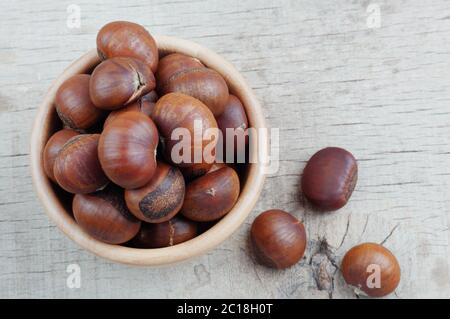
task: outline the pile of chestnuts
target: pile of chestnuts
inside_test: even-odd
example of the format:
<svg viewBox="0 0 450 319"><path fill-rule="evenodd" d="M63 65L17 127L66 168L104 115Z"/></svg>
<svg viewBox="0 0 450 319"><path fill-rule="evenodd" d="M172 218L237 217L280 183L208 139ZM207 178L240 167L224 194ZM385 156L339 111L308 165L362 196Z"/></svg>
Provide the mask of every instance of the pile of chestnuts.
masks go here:
<svg viewBox="0 0 450 319"><path fill-rule="evenodd" d="M330 147L321 150L312 156L305 166L302 177L301 184L303 195L308 199L315 209L321 212L332 211L342 208L348 201L356 185L358 173L357 161L351 153L341 148ZM259 215L254 221L251 228L250 236L255 256L260 263L269 267L281 269L295 265L304 255L307 244L307 238L304 226L300 221L290 214L281 210L269 210ZM347 252L342 261L341 271L346 283L356 288L356 293L362 293L372 297L380 297L393 293L400 281L400 267L396 258L391 252L380 244L372 243L365 243L354 247Z"/></svg>
<svg viewBox="0 0 450 319"><path fill-rule="evenodd" d="M90 74L78 74L67 79L58 89L55 99L55 105L62 127L49 138L43 153L44 171L53 182L65 191L73 195L72 208L74 219L87 234L105 243L125 245L138 248L160 248L179 244L193 238L222 218L233 208L240 194L240 164L226 164L215 154L229 152L222 145L228 145L228 140L233 139L232 159L248 150L248 122L245 110L239 98L231 94L223 77L194 58L175 52L160 58L155 40L144 27L131 22L117 21L103 26L97 36L97 49L101 62ZM315 153L304 168L301 183L302 193L318 211L332 211L342 208L348 201L356 185L358 173L357 161L352 154L342 148L330 147ZM303 258L307 245L307 235L303 223L283 210L273 209L260 214L253 222L250 233L254 254L259 262L269 267L283 269L294 265ZM380 244L366 243L353 247L343 258L341 270L346 282L370 296L380 297L392 293L400 282L400 267L394 255ZM200 140L190 141L179 151L178 129L182 129L195 136L196 121L200 121ZM202 133L209 129L214 129L221 133L222 144ZM183 161L173 158L177 151Z"/></svg>
<svg viewBox="0 0 450 319"><path fill-rule="evenodd" d="M157 248L175 245L192 239L227 214L233 208L240 194L240 173L246 164L225 164L216 157L217 139L201 134L209 128L226 133L228 129L235 129L244 136L248 123L245 110L239 98L231 94L223 77L194 58L176 52L160 58L155 40L144 27L131 22L117 21L103 25L97 36L97 50L101 61L90 74L77 74L67 79L56 92L55 106L62 128L50 137L44 149L43 162L45 172L52 181L66 192L73 194L72 209L74 219L85 232L98 240L111 244L121 244L138 248ZM174 152L181 141L172 137L180 127L195 136L195 121L200 121L200 140L185 141L179 155L192 154L179 161L174 159ZM235 151L246 152L248 140L243 139L245 145L235 146ZM200 159L194 156L200 150ZM210 153L203 152L210 147Z"/></svg>

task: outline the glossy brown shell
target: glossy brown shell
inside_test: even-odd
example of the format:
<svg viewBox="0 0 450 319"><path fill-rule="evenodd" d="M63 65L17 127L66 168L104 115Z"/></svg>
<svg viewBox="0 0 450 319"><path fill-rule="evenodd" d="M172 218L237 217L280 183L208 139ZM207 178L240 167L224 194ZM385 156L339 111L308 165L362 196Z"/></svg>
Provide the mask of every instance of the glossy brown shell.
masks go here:
<svg viewBox="0 0 450 319"><path fill-rule="evenodd" d="M64 82L59 88L55 97L55 104L57 113L64 124L69 127L75 129L84 130L91 127L104 117L105 113L93 104L90 98L89 89L90 75L86 74L79 74L71 77Z"/></svg>
<svg viewBox="0 0 450 319"><path fill-rule="evenodd" d="M363 243L352 248L347 252L342 261L341 270L344 278L347 283L361 290L371 297L381 297L392 293L396 288L400 281L401 272L400 267L396 258L389 250L381 245L374 243ZM368 285L368 281L372 284L376 283L368 276L380 274L380 287ZM376 271L374 267L379 267Z"/></svg>
<svg viewBox="0 0 450 319"><path fill-rule="evenodd" d="M222 161L229 162L226 154L231 153L228 157L233 160L234 163L238 162L243 163L245 162L246 148L249 139L248 134L248 121L245 110L240 100L235 96L230 94L223 113L216 119L218 126L222 133L223 140L222 141L223 151L222 156ZM233 147L227 148L227 140L229 143L233 142Z"/></svg>
<svg viewBox="0 0 450 319"><path fill-rule="evenodd" d="M140 228L141 222L134 217L128 210L123 199L123 191L117 187L108 187L104 190L90 194L78 194L74 197L72 207L75 219L83 230L93 237L104 242L112 244L118 244L126 242L135 236Z"/></svg>
<svg viewBox="0 0 450 319"><path fill-rule="evenodd" d="M165 84L160 90L161 95L173 92L183 93L199 100L207 106L215 116L219 116L223 112L229 96L228 87L222 76L217 72L211 69L203 67L199 68L191 69L175 73Z"/></svg>
<svg viewBox="0 0 450 319"><path fill-rule="evenodd" d="M63 129L53 134L47 142L43 152L43 164L45 172L52 181L56 182L53 171L54 165L55 160L57 155L67 141L71 138L79 134L79 133L71 129Z"/></svg>
<svg viewBox="0 0 450 319"><path fill-rule="evenodd" d="M240 189L239 178L236 172L231 167L224 167L215 171L202 176L196 179L187 185L186 190L185 198L181 212L186 217L192 220L202 222L217 220L227 214L233 207L239 197Z"/></svg>
<svg viewBox="0 0 450 319"><path fill-rule="evenodd" d="M211 111L200 101L187 95L180 93L169 93L158 100L153 111L152 118L157 126L160 134L163 140L165 157L175 165L181 167L189 167L201 163L213 163L215 158L215 146L218 140L211 140L203 136L206 130L217 129L217 123ZM171 139L172 133L176 128L183 128L187 129L192 137L194 136L194 126L196 120L201 121L202 125L202 142L195 144L194 138L191 139L191 144L186 146L190 149L191 156L189 163L183 162L178 163L172 159L171 153L174 146L178 143L182 143L182 139ZM207 158L204 156L206 148L212 148L213 152L211 158ZM197 151L201 156L200 161L196 162L194 156Z"/></svg>
<svg viewBox="0 0 450 319"><path fill-rule="evenodd" d="M128 207L133 214L139 219L149 223L159 223L167 221L177 214L182 207L185 193L185 183L182 175L178 168L169 165L162 162L158 162L156 170L153 176L149 182L141 188L125 191L125 199Z"/></svg>
<svg viewBox="0 0 450 319"><path fill-rule="evenodd" d="M62 149L58 153L54 165L54 175L57 182L63 189L71 193L90 193L101 189L108 184L109 181L102 169L100 164L97 151L100 135L98 134L82 134L73 137L65 143Z"/></svg>
<svg viewBox="0 0 450 319"><path fill-rule="evenodd" d="M173 53L164 57L160 60L158 65L158 69L155 75L157 82L157 89L160 93L164 92L165 88L170 81L176 74L180 72L184 72L190 69L203 68L204 66L200 61L194 58L178 53Z"/></svg>
<svg viewBox="0 0 450 319"><path fill-rule="evenodd" d="M106 174L113 182L122 187L128 189L138 188L146 184L152 177L156 168L156 149L158 142L158 131L152 120L147 116L139 112L126 112L116 117L108 126L104 128L99 141L98 152L101 165Z"/></svg>
<svg viewBox="0 0 450 319"><path fill-rule="evenodd" d="M351 153L341 148L333 147L329 147L319 151L311 157L303 171L302 182L302 190L305 196L318 208L324 210L336 210L344 206L348 201L356 185L358 174L357 162Z"/></svg>
<svg viewBox="0 0 450 319"><path fill-rule="evenodd" d="M90 79L89 90L91 99L95 106L102 109L111 110L118 109L139 99L140 97L154 89L156 85L154 75L148 66L140 61L129 58L121 57L115 57L101 62L94 70Z"/></svg>
<svg viewBox="0 0 450 319"><path fill-rule="evenodd" d="M289 213L279 210L269 210L259 215L254 221L251 228L250 235L256 257L259 262L269 267L283 269L291 266L297 263L303 256L306 248L307 240L305 228L301 222Z"/></svg>
<svg viewBox="0 0 450 319"><path fill-rule="evenodd" d="M125 21L114 21L103 26L98 33L96 41L98 54L102 60L108 59L114 57L128 57L137 59L148 65L153 72L156 72L158 64L159 56L158 49L155 41L148 31L142 26L138 24Z"/></svg>

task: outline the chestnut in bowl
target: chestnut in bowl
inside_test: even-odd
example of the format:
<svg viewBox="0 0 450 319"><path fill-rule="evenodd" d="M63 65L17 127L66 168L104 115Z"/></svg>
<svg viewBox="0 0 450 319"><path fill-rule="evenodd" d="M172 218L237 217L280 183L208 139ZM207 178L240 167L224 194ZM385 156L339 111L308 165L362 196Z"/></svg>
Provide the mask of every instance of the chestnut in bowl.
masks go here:
<svg viewBox="0 0 450 319"><path fill-rule="evenodd" d="M113 186L109 186L105 189L91 194L76 194L73 199L73 213L75 219L82 229L95 238L104 242L112 244L120 244L129 240L135 236L140 228L141 222L132 215L127 208L123 196L123 190Z"/></svg>
<svg viewBox="0 0 450 319"><path fill-rule="evenodd" d="M86 130L94 125L103 118L105 114L103 110L97 108L91 101L89 91L90 75L86 74L77 74L66 80L59 88L56 94L55 100L56 110L64 125L73 129Z"/></svg>
<svg viewBox="0 0 450 319"><path fill-rule="evenodd" d="M224 167L202 176L196 179L187 185L186 190L185 198L181 212L186 218L200 222L206 222L216 220L224 216L232 209L238 198L240 191L239 177L235 171L229 167Z"/></svg>
<svg viewBox="0 0 450 319"><path fill-rule="evenodd" d="M152 118L157 126L163 141L165 158L180 167L188 167L197 166L204 163L211 164L215 161L215 148L218 138L218 134L217 123L211 111L200 101L190 96L180 93L169 93L160 98L157 102L152 113ZM217 137L211 136L207 136L207 132L216 133ZM177 131L183 135L178 135Z"/></svg>
<svg viewBox="0 0 450 319"><path fill-rule="evenodd" d="M115 21L105 24L100 30L97 35L96 44L97 42L97 51L101 59L104 60L115 57L130 57L141 61L149 66L152 72L156 72L158 64L159 55L157 46L155 40L145 28L138 24L126 21Z"/></svg>
<svg viewBox="0 0 450 319"><path fill-rule="evenodd" d="M192 69L203 68L205 67L198 59L178 53L174 53L164 56L166 57L161 58L158 65L158 69L155 75L157 83L157 90L162 93L171 78L175 75L180 72L185 72Z"/></svg>
<svg viewBox="0 0 450 319"><path fill-rule="evenodd" d="M101 167L97 151L100 135L98 134L81 134L75 136L68 140L57 154L53 167L53 173L58 185L68 192L78 194L84 194L93 192L103 188L110 182Z"/></svg>
<svg viewBox="0 0 450 319"><path fill-rule="evenodd" d="M79 134L79 133L71 129L62 129L51 136L46 145L44 149L43 160L43 164L45 172L52 181L56 182L53 170L56 157L59 152L66 142L71 138Z"/></svg>
<svg viewBox="0 0 450 319"><path fill-rule="evenodd" d="M128 207L133 214L139 219L148 223L159 223L167 221L177 214L182 207L185 193L185 183L182 175L178 168L158 161L156 170L149 182L140 188L127 190L125 192L125 199Z"/></svg>
<svg viewBox="0 0 450 319"><path fill-rule="evenodd" d="M248 122L245 110L240 100L235 96L230 94L223 113L217 118L217 124L222 133L222 150L223 148L222 159L223 162L230 162L231 159L233 163L244 163L246 159L246 148L248 144Z"/></svg>
<svg viewBox="0 0 450 319"><path fill-rule="evenodd" d="M102 167L107 176L116 184L126 189L138 188L146 184L152 177L156 169L156 150L158 143L158 132L153 122L148 116L136 111L131 111L119 115L110 122L104 129L100 136L98 147L98 156Z"/></svg>
<svg viewBox="0 0 450 319"><path fill-rule="evenodd" d="M210 109L214 116L218 116L224 111L229 95L227 84L221 75L217 72L211 69L205 67L199 62L192 58L178 54L164 57L161 61L162 65L158 71L157 76L159 80L158 89L159 94L162 95L172 92L179 92L193 97L201 101Z"/></svg>
<svg viewBox="0 0 450 319"><path fill-rule="evenodd" d="M90 97L94 105L100 109L111 110L115 110L135 101L155 88L155 79L153 74L149 67L141 61L123 57L116 57L104 61L95 68L90 78L89 89Z"/></svg>
<svg viewBox="0 0 450 319"><path fill-rule="evenodd" d="M58 122L54 106L55 93L61 84L72 75L86 73L93 69L100 61L97 52L94 48L69 66L55 81L45 96L37 111L30 141L30 156L32 177L36 192L45 212L63 233L83 248L103 258L116 262L135 265L148 266L172 264L201 255L214 248L230 236L244 221L252 209L259 196L265 178L263 161L248 164L246 178L242 182L242 190L237 201L232 210L217 222L213 227L196 237L179 245L156 249L138 249L117 245L107 244L88 235L74 220L70 211L65 208L63 197L59 196L44 171L42 155L45 145L49 138L60 126ZM257 129L266 127L265 120L260 104L250 87L240 73L227 61L212 51L191 41L165 36L155 37L161 56L176 52L197 58L206 66L219 72L226 80L231 92L241 100L245 108L250 126ZM264 149L261 153L268 153L268 140L264 137L259 146ZM258 149L254 148L252 155L257 156Z"/></svg>

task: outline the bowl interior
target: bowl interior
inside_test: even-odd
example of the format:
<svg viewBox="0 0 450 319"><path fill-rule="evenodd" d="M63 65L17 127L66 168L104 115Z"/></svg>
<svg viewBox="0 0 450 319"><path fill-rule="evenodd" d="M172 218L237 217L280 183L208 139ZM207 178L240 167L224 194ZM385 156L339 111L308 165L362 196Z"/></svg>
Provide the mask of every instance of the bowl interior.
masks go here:
<svg viewBox="0 0 450 319"><path fill-rule="evenodd" d="M89 73L100 61L95 50L91 50L73 63L58 77L49 90L37 112L35 123L31 137L31 162L32 176L36 191L49 216L65 234L81 246L99 256L117 262L136 265L158 265L174 263L202 254L218 245L237 229L251 211L262 189L264 178L264 167L260 162L248 164L241 180L241 193L238 201L230 212L210 229L191 240L171 247L155 249L140 249L117 245L112 245L101 242L89 236L80 229L74 220L71 213L71 203L72 195L66 193L49 181L44 172L42 162L42 152L48 139L53 133L62 128L53 103L57 89L66 79L75 74L82 73ZM240 98L246 110L250 126L254 128L265 128L265 123L261 108L253 93L244 79L231 64L215 53L193 42L165 36L157 36L156 39L161 56L175 52L181 53L197 58L207 66L217 71L225 78L231 93ZM254 148L251 155L255 156L258 151L265 154L268 142L263 135L257 142L258 135L250 136L251 142L259 146Z"/></svg>

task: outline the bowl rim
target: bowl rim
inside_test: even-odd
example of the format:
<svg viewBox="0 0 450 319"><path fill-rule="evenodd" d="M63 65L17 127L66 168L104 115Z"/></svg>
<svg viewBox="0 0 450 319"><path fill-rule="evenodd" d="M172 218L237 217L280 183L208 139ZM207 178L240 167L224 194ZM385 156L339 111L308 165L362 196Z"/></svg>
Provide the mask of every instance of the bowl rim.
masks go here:
<svg viewBox="0 0 450 319"><path fill-rule="evenodd" d="M42 161L42 153L49 136L51 118L54 108L54 99L57 89L66 79L75 74L86 72L100 62L96 49L92 49L69 65L57 78L51 85L37 111L31 134L30 147L31 174L34 188L48 216L62 232L80 246L100 257L119 263L141 266L156 266L177 263L203 254L219 245L237 230L252 210L262 190L265 177L264 164L260 161L250 164L246 181L242 189L237 202L230 212L208 231L186 242L169 247L154 249L141 249L103 243L90 236L81 229L59 200L51 183L44 171ZM174 52L183 53L199 59L204 64L220 73L225 79L230 88L230 91L241 99L252 127L257 128L266 128L265 119L259 102L243 77L232 64L214 52L194 42L174 37L164 36L154 36L161 54ZM260 154L267 154L268 146L267 136L258 134ZM256 148L252 151L257 152Z"/></svg>

